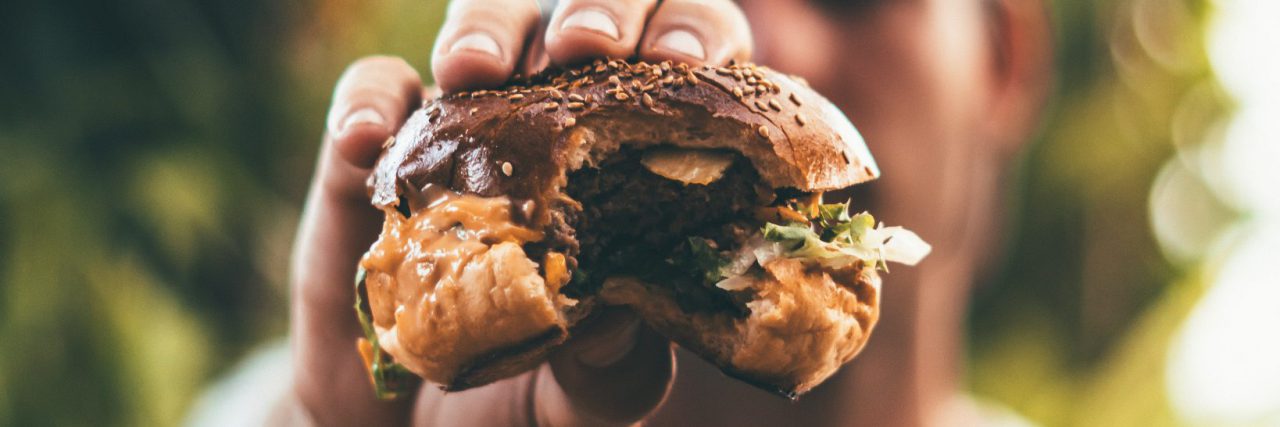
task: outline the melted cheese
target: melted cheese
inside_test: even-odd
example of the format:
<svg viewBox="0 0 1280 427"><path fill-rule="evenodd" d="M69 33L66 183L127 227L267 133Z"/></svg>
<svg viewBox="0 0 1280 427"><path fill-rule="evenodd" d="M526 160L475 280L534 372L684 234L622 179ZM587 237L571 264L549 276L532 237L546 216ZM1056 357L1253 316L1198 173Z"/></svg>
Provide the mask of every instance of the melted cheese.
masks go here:
<svg viewBox="0 0 1280 427"><path fill-rule="evenodd" d="M366 284L374 325L381 346L400 363L412 371L432 381L447 384L458 371L476 358L540 334L563 323L555 304L564 298L539 275L537 265L527 257L520 245L543 238L542 233L513 223L511 219L512 203L505 197L487 198L435 189L429 191L427 205L406 219L393 208L386 209L383 232L362 259L361 264L368 272Z"/></svg>
<svg viewBox="0 0 1280 427"><path fill-rule="evenodd" d="M731 153L717 151L661 147L648 150L642 156L641 163L650 171L666 178L689 184L695 184L704 185L712 183L722 177L724 172L732 165L734 158Z"/></svg>

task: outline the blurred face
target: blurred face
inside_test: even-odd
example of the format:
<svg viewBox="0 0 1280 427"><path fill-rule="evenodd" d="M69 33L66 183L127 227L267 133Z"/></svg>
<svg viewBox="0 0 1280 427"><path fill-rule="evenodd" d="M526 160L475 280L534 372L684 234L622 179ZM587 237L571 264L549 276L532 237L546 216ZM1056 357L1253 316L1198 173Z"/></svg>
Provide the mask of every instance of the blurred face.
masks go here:
<svg viewBox="0 0 1280 427"><path fill-rule="evenodd" d="M881 215L887 222L898 223L914 229L936 246L934 255L956 253L973 206L989 195L977 194L975 169L993 169L980 157L985 149L990 93L994 91L990 28L980 1L944 0L892 1L857 1L747 0L743 4L756 35L759 62L808 78L810 84L842 108L863 134L885 175L868 187L873 197L862 197L854 202Z"/></svg>

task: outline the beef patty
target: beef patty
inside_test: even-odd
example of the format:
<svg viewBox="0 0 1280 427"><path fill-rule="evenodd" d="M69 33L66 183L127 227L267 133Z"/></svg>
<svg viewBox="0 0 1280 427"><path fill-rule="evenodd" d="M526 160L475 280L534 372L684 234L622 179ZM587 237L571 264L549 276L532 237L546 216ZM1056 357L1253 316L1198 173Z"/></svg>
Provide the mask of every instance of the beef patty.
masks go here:
<svg viewBox="0 0 1280 427"><path fill-rule="evenodd" d="M568 296L577 297L594 293L606 278L612 276L633 276L652 283L671 287L685 312L728 311L741 316L747 314L744 304L751 296L744 292L730 292L717 288L705 276L705 247L726 249L734 247L760 226L752 218L752 209L773 202L774 191L762 184L751 164L739 155L721 178L707 185L686 184L654 174L641 164L639 151L625 148L607 159L597 168L584 168L570 174L564 192L582 205L582 210L564 208L562 216L555 219L551 234L561 234L549 240L566 240L562 233L571 232L576 236L576 268L572 282L562 290ZM691 242L690 237L707 239Z"/></svg>

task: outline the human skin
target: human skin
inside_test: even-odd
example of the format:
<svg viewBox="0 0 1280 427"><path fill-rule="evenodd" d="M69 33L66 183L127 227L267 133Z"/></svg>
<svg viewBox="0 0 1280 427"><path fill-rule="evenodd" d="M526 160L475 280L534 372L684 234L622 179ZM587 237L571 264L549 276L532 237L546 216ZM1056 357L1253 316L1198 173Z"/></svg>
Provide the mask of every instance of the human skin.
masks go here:
<svg viewBox="0 0 1280 427"><path fill-rule="evenodd" d="M537 7L529 0L469 0L452 2L432 57L435 82L445 91L490 87L518 72L528 72L550 64L572 64L598 57L638 57L645 60L721 64L731 59L749 59L758 45L757 61L802 76L841 107L861 129L886 175L854 203L890 221L912 228L935 245L934 255L918 268L897 268L885 279L885 306L875 339L851 366L795 404L722 377L713 367L682 352L674 358L670 344L619 308L580 330L539 369L480 388L447 395L427 384L411 397L393 402L376 401L353 344L361 331L353 316L351 283L356 262L378 233L381 215L368 204L363 182L386 140L426 95L418 74L401 59L385 57L363 58L348 69L335 88L326 134L294 251L292 328L295 380L289 402L294 421L331 425L628 425L649 417L655 425L850 425L919 425L962 416L948 409L954 393L965 294L991 236L1000 166L1030 129L1044 84L1043 18L1034 2L1010 0L988 2L949 0L898 1L854 10L821 9L804 1L745 1L739 6L726 0L561 1L542 30Z"/></svg>

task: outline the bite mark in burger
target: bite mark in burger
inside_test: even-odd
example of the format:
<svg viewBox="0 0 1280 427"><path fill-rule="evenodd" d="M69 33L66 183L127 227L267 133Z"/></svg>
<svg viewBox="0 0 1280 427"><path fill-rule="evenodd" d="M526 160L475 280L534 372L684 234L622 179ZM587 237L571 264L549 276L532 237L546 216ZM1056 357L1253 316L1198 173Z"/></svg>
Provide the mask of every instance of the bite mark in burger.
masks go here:
<svg viewBox="0 0 1280 427"><path fill-rule="evenodd" d="M880 173L858 132L836 107L803 84L771 70L749 64L707 67L611 60L527 78L498 89L458 93L427 101L408 121L379 160L369 184L372 202L385 216L382 233L360 262L356 307L367 336L358 345L381 397L414 387L418 376L452 391L483 385L533 368L570 335L571 328L603 305L629 305L648 325L739 379L793 398L822 382L862 350L880 314L880 271L890 261L915 265L931 249L911 231L877 223L869 213L855 213L847 203L824 204L822 193L875 179Z"/></svg>

